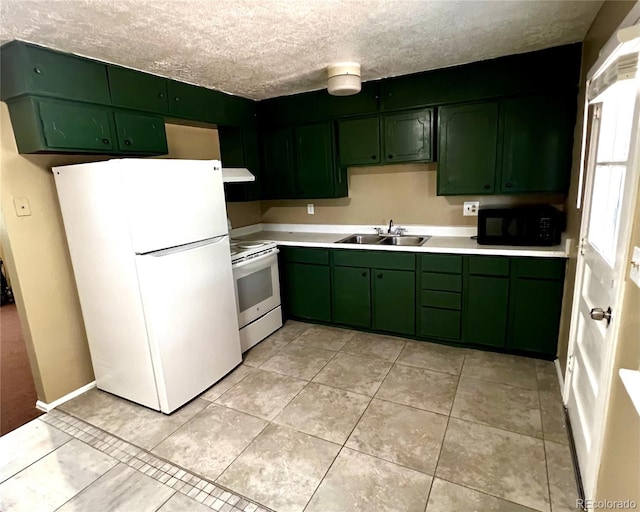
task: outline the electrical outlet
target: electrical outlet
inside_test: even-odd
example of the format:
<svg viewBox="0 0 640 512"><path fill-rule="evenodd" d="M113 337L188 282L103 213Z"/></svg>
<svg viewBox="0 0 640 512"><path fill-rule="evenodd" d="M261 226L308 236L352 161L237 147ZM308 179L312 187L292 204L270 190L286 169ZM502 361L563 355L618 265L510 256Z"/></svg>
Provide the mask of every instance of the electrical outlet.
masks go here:
<svg viewBox="0 0 640 512"><path fill-rule="evenodd" d="M308 204L307 205L307 212L309 215L313 215L315 212L314 204L310 204L312 203Z"/></svg>
<svg viewBox="0 0 640 512"><path fill-rule="evenodd" d="M466 201L468 202L464 202L463 211L463 216L476 216L478 215L479 203L478 201Z"/></svg>

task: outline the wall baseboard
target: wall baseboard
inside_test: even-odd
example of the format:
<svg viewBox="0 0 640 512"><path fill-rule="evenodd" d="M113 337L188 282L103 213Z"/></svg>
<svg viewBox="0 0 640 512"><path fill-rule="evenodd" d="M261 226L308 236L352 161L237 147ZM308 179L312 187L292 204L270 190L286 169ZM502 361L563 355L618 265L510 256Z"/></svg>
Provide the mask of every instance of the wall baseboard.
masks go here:
<svg viewBox="0 0 640 512"><path fill-rule="evenodd" d="M558 380L559 381L561 394L565 393L564 392L564 380L561 367L560 364L559 359L555 358L554 363L556 369Z"/></svg>
<svg viewBox="0 0 640 512"><path fill-rule="evenodd" d="M36 403L36 408L44 412L48 412L54 409L60 405L88 391L96 386L96 382L92 381L86 385L79 388L50 403L46 403L39 400Z"/></svg>

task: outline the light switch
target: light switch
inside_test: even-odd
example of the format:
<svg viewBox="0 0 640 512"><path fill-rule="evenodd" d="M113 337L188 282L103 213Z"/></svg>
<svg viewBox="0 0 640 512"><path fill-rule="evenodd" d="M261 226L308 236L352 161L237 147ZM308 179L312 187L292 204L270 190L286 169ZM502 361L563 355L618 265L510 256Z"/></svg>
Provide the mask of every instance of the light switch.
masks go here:
<svg viewBox="0 0 640 512"><path fill-rule="evenodd" d="M631 261L630 278L639 288L640 286L640 247L634 247Z"/></svg>
<svg viewBox="0 0 640 512"><path fill-rule="evenodd" d="M27 216L31 216L31 211L29 202L28 198L24 197L14 197L13 199L16 212L18 217Z"/></svg>

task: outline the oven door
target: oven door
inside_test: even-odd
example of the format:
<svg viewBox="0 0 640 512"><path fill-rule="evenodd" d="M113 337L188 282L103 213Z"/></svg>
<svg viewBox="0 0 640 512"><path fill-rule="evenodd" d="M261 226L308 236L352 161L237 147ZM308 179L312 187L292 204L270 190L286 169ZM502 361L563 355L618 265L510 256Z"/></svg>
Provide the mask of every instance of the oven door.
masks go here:
<svg viewBox="0 0 640 512"><path fill-rule="evenodd" d="M241 328L259 318L281 304L277 256L278 250L273 252L247 261L241 262L233 266L233 270L239 326Z"/></svg>

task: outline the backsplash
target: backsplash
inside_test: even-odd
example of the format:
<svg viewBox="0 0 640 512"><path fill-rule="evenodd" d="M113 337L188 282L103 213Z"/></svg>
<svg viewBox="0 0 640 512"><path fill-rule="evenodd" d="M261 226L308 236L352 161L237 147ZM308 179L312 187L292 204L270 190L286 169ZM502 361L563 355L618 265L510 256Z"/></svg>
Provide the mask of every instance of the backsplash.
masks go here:
<svg viewBox="0 0 640 512"><path fill-rule="evenodd" d="M345 224L364 224L379 225L388 223L391 218L397 225L410 224L449 226L476 226L476 217L464 217L462 213L464 201L479 201L481 206L490 205L514 205L538 203L549 203L563 210L564 197L559 195L477 196L436 196L437 174L437 162L369 167L349 168L349 197L337 199L261 201L261 222L266 223ZM315 205L315 215L307 215L307 206L310 202Z"/></svg>

